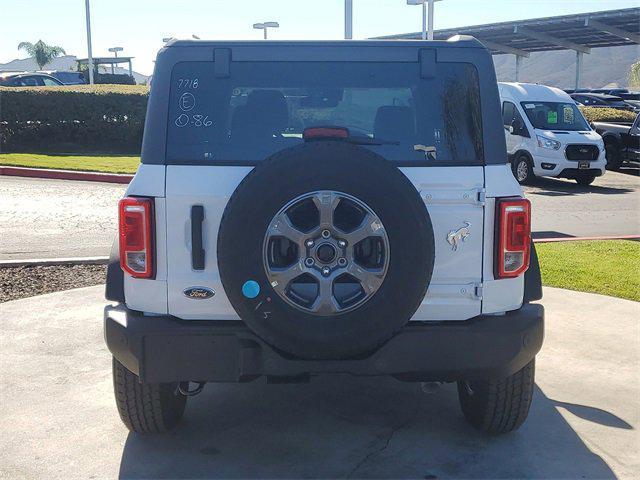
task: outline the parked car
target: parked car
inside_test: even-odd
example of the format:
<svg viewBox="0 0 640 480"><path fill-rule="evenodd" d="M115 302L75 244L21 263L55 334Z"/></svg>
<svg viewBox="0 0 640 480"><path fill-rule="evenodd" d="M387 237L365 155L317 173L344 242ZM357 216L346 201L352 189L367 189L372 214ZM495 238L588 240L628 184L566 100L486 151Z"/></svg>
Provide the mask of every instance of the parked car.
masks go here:
<svg viewBox="0 0 640 480"><path fill-rule="evenodd" d="M136 432L160 432L174 427L182 416L188 396L200 392L205 382L248 382L264 376L269 383L300 383L320 374L346 373L420 382L457 382L462 411L471 424L483 431L501 433L517 429L527 416L533 395L535 357L543 341L543 306L529 302L541 298L539 268L530 238L530 207L507 162L495 74L490 54L475 38L458 37L450 41L246 42L174 41L158 53L145 126L142 163L119 206L119 237L108 267L106 296L113 304L105 308L105 340L112 354L116 404L125 426Z"/></svg>
<svg viewBox="0 0 640 480"><path fill-rule="evenodd" d="M640 112L640 100L625 100L625 102L632 106L635 112Z"/></svg>
<svg viewBox="0 0 640 480"><path fill-rule="evenodd" d="M640 92L627 92L625 93L619 93L618 96L619 96L624 100L628 102L631 101L640 101Z"/></svg>
<svg viewBox="0 0 640 480"><path fill-rule="evenodd" d="M629 92L625 93L620 93L619 95L627 104L631 105L636 112L640 112L640 92Z"/></svg>
<svg viewBox="0 0 640 480"><path fill-rule="evenodd" d="M604 142L608 169L617 170L626 162L640 162L640 115L637 115L633 123L626 123L618 122L614 123L604 122L593 122L593 126L602 137Z"/></svg>
<svg viewBox="0 0 640 480"><path fill-rule="evenodd" d="M611 95L596 93L579 93L575 94L571 94L571 98L576 102L581 105L600 108L613 108L625 110L633 110L632 106L624 101L621 97Z"/></svg>
<svg viewBox="0 0 640 480"><path fill-rule="evenodd" d="M622 94L628 93L628 89L624 88L602 88L600 89L593 89L592 88L591 93L599 94L603 94L615 96L619 96Z"/></svg>
<svg viewBox="0 0 640 480"><path fill-rule="evenodd" d="M547 176L573 179L580 185L586 186L593 182L595 178L604 174L606 161L603 140L590 126L570 96L560 89L543 85L522 83L500 83L499 87L507 149L515 177L522 184L532 183L537 176Z"/></svg>
<svg viewBox="0 0 640 480"><path fill-rule="evenodd" d="M578 89L564 89L564 92L568 94L579 93L587 93L591 92L591 89L585 88L580 88Z"/></svg>
<svg viewBox="0 0 640 480"><path fill-rule="evenodd" d="M33 72L0 72L0 86L15 87L50 86L60 86L64 84L52 76L46 74Z"/></svg>
<svg viewBox="0 0 640 480"><path fill-rule="evenodd" d="M74 71L48 70L50 71L42 71L39 73L44 73L50 75L66 85L79 85L87 83L82 72Z"/></svg>

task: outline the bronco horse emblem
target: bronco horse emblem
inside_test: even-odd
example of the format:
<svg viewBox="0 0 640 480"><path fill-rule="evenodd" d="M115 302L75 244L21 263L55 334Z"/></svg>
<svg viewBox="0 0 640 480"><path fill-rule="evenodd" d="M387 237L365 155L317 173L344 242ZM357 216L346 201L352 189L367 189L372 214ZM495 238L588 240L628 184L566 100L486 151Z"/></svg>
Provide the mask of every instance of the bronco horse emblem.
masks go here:
<svg viewBox="0 0 640 480"><path fill-rule="evenodd" d="M450 231L447 235L447 241L452 247L452 251L457 251L459 243L465 241L470 234L469 228L471 225L469 222L465 221L464 226L456 230Z"/></svg>

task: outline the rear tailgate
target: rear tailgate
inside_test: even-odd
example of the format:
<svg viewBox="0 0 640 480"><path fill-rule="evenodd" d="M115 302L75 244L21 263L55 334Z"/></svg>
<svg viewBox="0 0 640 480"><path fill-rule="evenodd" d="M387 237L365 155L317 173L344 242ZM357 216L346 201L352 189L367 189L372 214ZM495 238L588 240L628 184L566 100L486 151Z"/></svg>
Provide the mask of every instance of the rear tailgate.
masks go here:
<svg viewBox="0 0 640 480"><path fill-rule="evenodd" d="M217 237L220 220L229 198L237 186L252 168L248 167L168 166L166 189L167 204L168 290L169 313L183 319L213 319L226 320L238 318L223 290L216 260ZM436 257L434 271L427 295L413 320L465 320L481 313L481 295L484 209L483 195L484 167L431 167L427 168L403 168L402 170L420 193L431 216L435 235ZM191 211L194 206L203 206L204 220L202 224L202 241L205 254L204 270L194 269L192 264ZM186 296L183 291L193 287L204 287L215 291L215 297L206 301L195 300Z"/></svg>

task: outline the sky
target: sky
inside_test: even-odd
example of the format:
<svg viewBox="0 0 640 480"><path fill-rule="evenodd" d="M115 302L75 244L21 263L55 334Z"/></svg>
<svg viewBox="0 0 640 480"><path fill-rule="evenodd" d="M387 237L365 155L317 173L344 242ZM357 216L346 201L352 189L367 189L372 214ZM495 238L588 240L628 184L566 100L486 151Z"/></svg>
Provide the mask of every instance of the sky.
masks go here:
<svg viewBox="0 0 640 480"><path fill-rule="evenodd" d="M278 40L341 39L344 34L344 0L91 0L91 21L93 56L109 56L108 48L116 46L125 48L119 55L133 56L133 70L147 75L152 73L155 56L165 37L190 37L193 33L203 39L261 39L262 32L251 28L255 22L278 21L281 28L269 30L269 38ZM46 43L63 47L67 53L81 57L87 57L87 44L85 24L85 0L0 0L0 64L28 55L16 48L21 41L35 42L41 39ZM443 0L436 3L434 19L435 29L589 12L638 6L638 0ZM406 0L354 0L354 38L421 31L421 7L406 5Z"/></svg>

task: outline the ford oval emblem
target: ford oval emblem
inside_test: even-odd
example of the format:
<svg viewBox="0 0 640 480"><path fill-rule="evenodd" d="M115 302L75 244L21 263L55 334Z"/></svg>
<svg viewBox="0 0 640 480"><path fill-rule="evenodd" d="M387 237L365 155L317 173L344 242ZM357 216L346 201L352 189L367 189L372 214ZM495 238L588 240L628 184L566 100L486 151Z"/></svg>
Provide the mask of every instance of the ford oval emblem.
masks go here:
<svg viewBox="0 0 640 480"><path fill-rule="evenodd" d="M213 297L215 293L212 289L204 287L189 287L182 292L186 297L191 299L202 300L207 299Z"/></svg>

